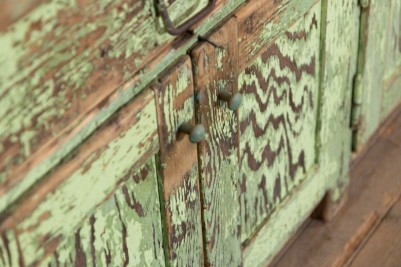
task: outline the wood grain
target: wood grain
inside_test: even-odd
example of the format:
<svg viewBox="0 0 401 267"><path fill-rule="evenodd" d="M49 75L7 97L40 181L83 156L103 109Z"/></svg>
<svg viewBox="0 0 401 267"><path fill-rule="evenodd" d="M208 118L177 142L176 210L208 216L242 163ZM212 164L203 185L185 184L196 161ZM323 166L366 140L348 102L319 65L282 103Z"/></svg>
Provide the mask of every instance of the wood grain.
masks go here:
<svg viewBox="0 0 401 267"><path fill-rule="evenodd" d="M369 239L367 243L358 254L350 266L351 267L373 266L392 267L396 267L400 265L401 259L401 218L401 202L399 199L398 201L384 218L379 227Z"/></svg>
<svg viewBox="0 0 401 267"><path fill-rule="evenodd" d="M197 40L196 36L185 35L181 38L175 39L164 31L163 25L155 13L153 0L126 0L113 1L105 0L101 2L95 1L48 1L28 12L23 19L18 20L0 34L0 118L0 213L4 210L55 166L113 114L141 91L160 73L188 50ZM205 34L245 0L220 0L208 20L196 26L196 33ZM171 16L175 18L195 12L205 4L206 0L196 1L176 0L169 10Z"/></svg>
<svg viewBox="0 0 401 267"><path fill-rule="evenodd" d="M203 249L200 192L198 173L197 146L189 141L188 137L178 133L179 126L183 123L195 124L194 100L194 92L191 62L189 56L186 56L177 63L175 67L163 74L159 80L159 84L154 86L156 96L158 116L158 126L160 145L160 176L164 200L163 212L165 213L168 259L172 266L203 266Z"/></svg>
<svg viewBox="0 0 401 267"><path fill-rule="evenodd" d="M165 266L163 247L163 239L156 167L155 159L151 158L142 168L138 168L118 190L87 219L80 225L73 235L69 236L58 248L56 252L38 265L41 266L53 267L62 266Z"/></svg>
<svg viewBox="0 0 401 267"><path fill-rule="evenodd" d="M241 72L239 76L239 90L244 96L244 104L240 114L240 121L241 139L240 143L241 157L240 161L241 183L241 241L245 242L275 209L280 202L306 177L308 172L316 163L316 141L318 110L319 79L319 68L320 4L316 4L313 9L304 16L292 27L271 45L265 46L262 50L262 54Z"/></svg>
<svg viewBox="0 0 401 267"><path fill-rule="evenodd" d="M399 174L401 170L401 118L399 115L396 120L386 125L376 143L372 145L362 159L355 164L351 171L351 181L349 189L349 199L343 211L332 221L324 223L320 221L313 220L277 264L277 267L299 267L299 262L303 262L305 266L316 267L326 266L331 267L347 266L346 264L363 245L380 222L399 199L401 192L401 182ZM364 266L384 266L374 262L370 263ZM383 252L377 259L385 259ZM380 242L381 247L385 247L386 243Z"/></svg>
<svg viewBox="0 0 401 267"><path fill-rule="evenodd" d="M238 76L238 62L237 23L235 19L231 19L207 38L220 47L215 47L209 43L201 44L191 52L194 68L194 78L197 94L197 122L203 124L206 129L207 135L205 140L199 144L200 177L202 184L203 215L205 232L204 236L206 249L207 265L214 266L241 266L242 262L239 235L239 178L238 173L239 149L238 113L230 111L225 104L218 99L219 92L224 90L230 93L238 92L237 80Z"/></svg>
<svg viewBox="0 0 401 267"><path fill-rule="evenodd" d="M261 54L263 49L266 45L271 44L283 33L289 28L313 6L318 0L281 0L277 1L265 0L250 0L249 3L239 10L235 15L238 20L239 54L240 55L239 65L241 69L243 69L254 61L256 57Z"/></svg>
<svg viewBox="0 0 401 267"><path fill-rule="evenodd" d="M127 179L153 155L158 151L156 106L153 91L147 90L108 121L97 133L92 136L62 164L47 176L21 201L12 214L1 220L0 232L7 235L15 234L15 242L19 241L21 245L18 249L11 252L22 258L27 266L31 265L40 260L46 255L53 253L59 244L76 230L81 221L93 213L93 210L115 191L119 184Z"/></svg>
<svg viewBox="0 0 401 267"><path fill-rule="evenodd" d="M46 1L42 0L2 0L0 3L0 32L4 31L8 26L17 21L27 14L39 5Z"/></svg>

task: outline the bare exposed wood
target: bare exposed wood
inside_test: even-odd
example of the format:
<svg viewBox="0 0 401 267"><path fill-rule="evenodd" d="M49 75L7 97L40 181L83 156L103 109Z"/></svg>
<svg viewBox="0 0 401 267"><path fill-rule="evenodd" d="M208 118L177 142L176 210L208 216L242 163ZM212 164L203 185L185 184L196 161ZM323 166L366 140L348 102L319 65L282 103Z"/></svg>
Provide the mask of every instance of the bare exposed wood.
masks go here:
<svg viewBox="0 0 401 267"><path fill-rule="evenodd" d="M202 44L194 49L191 54L194 66L194 79L197 92L197 121L205 126L207 133L205 141L201 142L199 146L200 174L202 185L203 213L205 233L207 264L211 266L240 266L242 261L241 256L241 246L239 238L239 178L238 173L239 149L238 113L229 110L226 104L218 98L219 93L223 90L231 94L238 93L238 63L237 24L236 19L231 19L207 38L219 47L216 47L209 43Z"/></svg>
<svg viewBox="0 0 401 267"><path fill-rule="evenodd" d="M350 267L374 266L389 267L396 267L400 265L401 261L401 210L401 200L399 199L394 205L387 215L386 215L378 228L370 238L361 251L356 256Z"/></svg>
<svg viewBox="0 0 401 267"><path fill-rule="evenodd" d="M20 19L39 5L45 2L45 0L2 0L0 3L0 32L4 31L9 26L13 23Z"/></svg>
<svg viewBox="0 0 401 267"><path fill-rule="evenodd" d="M96 207L114 192L118 185L127 179L153 155L158 150L156 108L153 92L148 90L142 94L109 120L97 133L92 136L62 164L54 170L24 198L12 214L1 222L0 229L2 233L8 235L15 234L15 240L19 240L21 245L19 249L12 252L23 259L28 266L54 252L58 245L75 231L82 219L90 215Z"/></svg>
<svg viewBox="0 0 401 267"><path fill-rule="evenodd" d="M318 0L303 0L299 1L283 0L277 1L265 0L261 1L257 0L251 0L248 4L235 14L238 20L239 54L241 55L239 63L241 70L254 61L256 57L262 53L265 46L274 42L277 38L289 28L313 6Z"/></svg>
<svg viewBox="0 0 401 267"><path fill-rule="evenodd" d="M188 137L178 133L178 129L182 123L195 123L194 100L194 92L191 61L186 55L173 69L164 73L155 89L157 105L160 148L160 177L164 193L164 205L163 210L165 214L169 261L172 266L203 266L203 249L200 192L198 173L197 146L189 141Z"/></svg>

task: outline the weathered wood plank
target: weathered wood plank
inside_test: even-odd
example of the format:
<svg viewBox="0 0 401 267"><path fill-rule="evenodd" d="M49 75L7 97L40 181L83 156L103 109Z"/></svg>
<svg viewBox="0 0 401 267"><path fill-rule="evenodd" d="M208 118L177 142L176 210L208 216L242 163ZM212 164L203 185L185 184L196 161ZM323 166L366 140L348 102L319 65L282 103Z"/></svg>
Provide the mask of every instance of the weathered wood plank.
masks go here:
<svg viewBox="0 0 401 267"><path fill-rule="evenodd" d="M358 0L328 0L323 3L322 34L321 38L322 42L321 47L322 55L320 92L321 90L319 113L319 165L323 168L331 171L325 173L329 176L320 178L326 180L327 186L329 193L327 197L328 203L333 203L340 199L341 194L349 184L349 175L350 150L352 139L352 132L350 126L353 80L356 73L357 53L358 49L359 27L359 21L360 15L359 11ZM330 216L323 216L328 219Z"/></svg>
<svg viewBox="0 0 401 267"><path fill-rule="evenodd" d="M2 0L0 3L0 32L4 31L7 27L28 13L40 4L44 2L44 0Z"/></svg>
<svg viewBox="0 0 401 267"><path fill-rule="evenodd" d="M257 56L261 53L263 48L268 44L272 44L276 38L282 34L285 31L310 9L317 0L283 0L279 1L263 0L252 0L238 12L236 14L238 21L239 54L241 55L239 64L241 69L243 69L254 61Z"/></svg>
<svg viewBox="0 0 401 267"><path fill-rule="evenodd" d="M391 1L364 1L367 5L361 8L362 15L361 16L360 41L358 65L358 74L355 86L354 107L353 123L356 129L354 136L354 146L356 150L360 150L364 143L366 143L381 122L382 94L383 81L386 68L387 35L387 27L389 24Z"/></svg>
<svg viewBox="0 0 401 267"><path fill-rule="evenodd" d="M348 266L348 262L358 248L365 243L366 239L394 204L400 196L401 190L401 181L398 176L401 171L401 117L399 116L396 120L386 125L377 141L363 157L363 160L356 162L351 171L351 181L349 189L349 200L346 204L346 208L332 221L324 223L313 220L277 264L277 267L298 267L300 262L309 267L337 267ZM384 266L373 262L365 266ZM383 255L377 258L385 259ZM380 246L386 245L380 242Z"/></svg>
<svg viewBox="0 0 401 267"><path fill-rule="evenodd" d="M325 189L325 183L319 179L320 173L316 175L311 175L310 179L304 180L296 189L292 195L287 196L287 199L279 205L280 212L273 213L268 222L262 227L244 250L243 255L245 267L258 267L267 266L296 231L303 222L310 216L311 212L323 197Z"/></svg>
<svg viewBox="0 0 401 267"><path fill-rule="evenodd" d="M4 194L27 173L31 167L58 148L58 144L69 138L85 124L87 117L97 112L106 104L120 84L133 77L138 70L167 44L173 38L161 30L154 17L153 2L132 0L130 4L124 1L98 3L83 1L49 2L39 6L25 19L19 21L6 32L0 35L0 60L1 64L0 79L0 133L1 139L0 194ZM171 10L173 17L194 5L194 1L177 1ZM31 156L31 160L23 164Z"/></svg>
<svg viewBox="0 0 401 267"><path fill-rule="evenodd" d="M152 157L146 165L139 169L118 189L114 195L99 207L93 215L78 227L74 235L70 235L59 247L55 253L38 265L51 267L64 266L165 266L161 220L156 164Z"/></svg>
<svg viewBox="0 0 401 267"><path fill-rule="evenodd" d="M15 239L19 241L20 249L12 252L24 259L25 265L30 265L41 259L46 255L52 253L63 240L71 235L82 220L91 214L96 207L115 191L118 185L128 178L158 150L156 107L152 91L147 90L113 117L97 133L92 136L63 163L46 177L25 197L11 215L1 222L0 231L8 235L15 234Z"/></svg>
<svg viewBox="0 0 401 267"><path fill-rule="evenodd" d="M194 68L194 78L197 94L197 122L203 124L206 129L207 135L205 140L199 144L200 176L202 184L203 215L205 234L207 264L211 266L238 266L242 265L241 252L241 246L239 238L239 171L238 167L239 157L239 149L238 112L234 112L228 109L227 104L219 100L218 96L221 91L225 91L231 94L238 93L237 81L238 77L238 58L237 23L235 19L231 19L207 38L220 47L215 47L209 43L204 43L197 47L191 52Z"/></svg>
<svg viewBox="0 0 401 267"><path fill-rule="evenodd" d="M48 2L31 11L26 17L10 26L6 32L0 34L0 71L0 144L0 211L2 211L58 163L93 132L99 125L103 123L117 110L131 99L148 84L165 68L186 52L197 40L196 36L185 36L171 43L172 37L165 33L161 22L155 18L153 0L133 1L129 4L124 1L105 2ZM244 0L220 0L210 18L197 26L196 33L205 34ZM194 1L174 1L170 10L173 18L185 9L196 11L189 6L196 5L199 9L204 2Z"/></svg>
<svg viewBox="0 0 401 267"><path fill-rule="evenodd" d="M319 76L320 14L320 2L274 43L263 48L263 53L240 73L239 78L240 91L244 96L244 104L240 114L240 120L241 140L240 144L241 158L240 162L241 180L241 239L244 243L275 209L280 202L306 177L308 172L316 164L316 127L318 115Z"/></svg>
<svg viewBox="0 0 401 267"><path fill-rule="evenodd" d="M387 27L388 32L387 35L386 64L386 71L384 75L384 81L381 106L381 120L385 119L397 105L401 100L401 89L400 85L401 75L401 1L391 0L389 25Z"/></svg>
<svg viewBox="0 0 401 267"><path fill-rule="evenodd" d="M401 201L400 199L395 204L390 211L384 218L377 230L374 233L367 243L357 255L353 262L350 265L350 267L378 266L385 267L395 267L400 265L401 259Z"/></svg>
<svg viewBox="0 0 401 267"><path fill-rule="evenodd" d="M164 73L158 85L154 86L156 96L158 116L160 147L160 176L164 197L164 207L168 248L168 260L172 266L203 266L203 252L202 229L200 192L198 173L197 145L191 144L188 137L178 134L178 129L182 123L189 123L194 124L195 120L194 103L194 92L191 62L189 56L185 56L173 69Z"/></svg>

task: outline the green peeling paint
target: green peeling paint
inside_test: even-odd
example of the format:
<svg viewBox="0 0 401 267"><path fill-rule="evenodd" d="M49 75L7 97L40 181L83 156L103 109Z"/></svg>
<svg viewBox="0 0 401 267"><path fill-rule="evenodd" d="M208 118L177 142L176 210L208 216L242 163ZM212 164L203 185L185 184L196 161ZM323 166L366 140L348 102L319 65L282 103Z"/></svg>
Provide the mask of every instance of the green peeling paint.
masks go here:
<svg viewBox="0 0 401 267"><path fill-rule="evenodd" d="M241 198L241 240L245 242L275 209L282 199L298 185L300 181L306 178L306 172L315 165L315 155L317 108L319 62L320 4L292 27L273 44L262 49L259 57L240 74L239 87L244 98L240 113L241 133L240 141L241 161L240 169L242 189Z"/></svg>

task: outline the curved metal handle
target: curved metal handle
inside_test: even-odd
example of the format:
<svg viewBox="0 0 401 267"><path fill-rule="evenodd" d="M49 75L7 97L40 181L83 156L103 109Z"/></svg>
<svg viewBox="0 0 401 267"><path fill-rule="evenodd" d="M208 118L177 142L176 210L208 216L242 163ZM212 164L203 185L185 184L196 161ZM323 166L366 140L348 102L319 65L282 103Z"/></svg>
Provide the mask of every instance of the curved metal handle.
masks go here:
<svg viewBox="0 0 401 267"><path fill-rule="evenodd" d="M171 20L166 6L164 2L164 0L156 0L158 9L163 19L163 20L168 32L172 35L179 35L191 28L191 27L199 21L210 13L213 9L216 3L216 0L209 0L208 5L200 11L195 15L180 25L179 26L175 26L173 22Z"/></svg>

